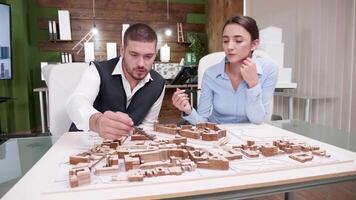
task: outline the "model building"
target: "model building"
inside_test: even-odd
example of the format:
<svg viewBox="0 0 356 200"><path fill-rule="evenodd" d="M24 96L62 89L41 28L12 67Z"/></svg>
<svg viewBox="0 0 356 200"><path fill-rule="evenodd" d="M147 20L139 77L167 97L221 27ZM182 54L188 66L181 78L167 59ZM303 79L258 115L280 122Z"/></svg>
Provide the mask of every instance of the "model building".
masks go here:
<svg viewBox="0 0 356 200"><path fill-rule="evenodd" d="M69 179L70 187L76 187L90 183L92 174L98 176L105 174L116 175L120 169L120 159L127 176L127 181L142 181L148 177L172 175L180 175L186 172L193 171L197 168L201 168L215 170L229 170L229 162L233 160L243 159L245 157L251 159L258 159L261 155L267 157L275 156L283 154L291 154L287 157L302 163L312 160L314 155L319 156L328 156L324 150L320 150L319 146L313 146L300 142L293 142L286 140L276 140L271 143L265 143L257 145L255 141L251 140L247 140L245 144L227 144L226 130L219 129L216 124L210 123L201 123L194 127L188 125L178 126L173 124L167 125L163 125L156 123L154 127L154 131L174 135L172 139L159 139L155 135L146 133L144 130L136 127L131 137L120 140L105 140L100 144L89 150L69 157L69 162L72 166L69 170ZM200 139L204 141L216 141L214 146L210 148L203 148L187 143L187 138Z"/></svg>
<svg viewBox="0 0 356 200"><path fill-rule="evenodd" d="M216 141L220 139L221 138L226 136L226 130L222 129L221 129L214 123L205 122L203 123L199 123L194 127L191 125L181 125L179 128L177 125L173 124L160 124L157 122L155 122L154 127L154 131L164 133L176 135L177 134L188 138L199 139L207 141Z"/></svg>

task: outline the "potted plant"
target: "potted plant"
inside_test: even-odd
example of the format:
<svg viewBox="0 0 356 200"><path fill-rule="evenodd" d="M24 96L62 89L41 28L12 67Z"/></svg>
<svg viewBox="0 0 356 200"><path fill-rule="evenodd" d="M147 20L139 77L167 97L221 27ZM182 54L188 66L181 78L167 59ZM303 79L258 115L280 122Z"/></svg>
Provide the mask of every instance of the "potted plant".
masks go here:
<svg viewBox="0 0 356 200"><path fill-rule="evenodd" d="M202 41L201 36L197 33L188 33L187 35L187 39L190 44L189 46L192 52L189 54L186 53L185 60L186 60L186 64L197 64L201 57L203 57L205 54L205 48ZM190 60L189 58L190 56Z"/></svg>

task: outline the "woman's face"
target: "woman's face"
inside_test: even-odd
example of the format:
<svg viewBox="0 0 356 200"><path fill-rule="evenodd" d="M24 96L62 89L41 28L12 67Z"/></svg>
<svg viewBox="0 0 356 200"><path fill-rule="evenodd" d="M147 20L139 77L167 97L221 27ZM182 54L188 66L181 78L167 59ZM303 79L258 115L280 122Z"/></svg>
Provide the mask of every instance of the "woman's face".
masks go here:
<svg viewBox="0 0 356 200"><path fill-rule="evenodd" d="M251 36L250 34L245 28L238 24L230 24L225 27L225 28L223 32L223 48L226 54L227 58L230 63L237 63L241 62L245 59L250 56L252 50L256 49L258 44L258 39L251 41Z"/></svg>

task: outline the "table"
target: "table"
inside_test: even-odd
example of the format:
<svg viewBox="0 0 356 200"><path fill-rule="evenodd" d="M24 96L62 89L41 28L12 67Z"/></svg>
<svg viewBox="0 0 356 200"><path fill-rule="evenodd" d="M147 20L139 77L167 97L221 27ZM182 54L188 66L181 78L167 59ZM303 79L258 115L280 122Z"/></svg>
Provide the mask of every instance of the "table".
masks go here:
<svg viewBox="0 0 356 200"><path fill-rule="evenodd" d="M4 143L0 145L0 164L1 168L0 173L0 198L15 184L20 180L23 175L25 175L28 170L46 153L55 142L59 138L52 136L46 136L44 137L15 138L13 138L8 140Z"/></svg>
<svg viewBox="0 0 356 200"><path fill-rule="evenodd" d="M277 82L275 89L274 96L279 96L288 97L289 101L288 114L288 119L293 119L293 97L288 93L284 92L285 90L296 89L297 87L297 83L290 82L285 83L281 82Z"/></svg>
<svg viewBox="0 0 356 200"><path fill-rule="evenodd" d="M282 120L278 121L271 121L267 123L277 127L293 132L297 133L301 135L327 143L345 149L356 152L356 133L352 133L339 130L320 125L308 123L304 121L298 120Z"/></svg>
<svg viewBox="0 0 356 200"><path fill-rule="evenodd" d="M39 160L42 156L53 144L58 139L52 137L22 138L9 140L0 146L0 166L2 166L1 173L6 173L7 179L0 182L0 196L14 185L26 172L33 165ZM243 189L236 191L232 191L201 195L197 194L195 196L185 197L183 199L208 199L227 198L232 199L249 198L268 195L278 193L305 189L322 185L356 180L356 174L350 174L349 176L327 177L317 180L305 180L295 183L278 184L273 186L247 189ZM269 123L283 129L295 132L299 134L341 147L352 151L356 151L356 135L333 129L317 125L310 124L299 120L292 120L288 121L274 121Z"/></svg>
<svg viewBox="0 0 356 200"><path fill-rule="evenodd" d="M287 83L283 82L277 82L275 88L277 90L292 89L296 89L297 87L297 83L291 82L285 82Z"/></svg>
<svg viewBox="0 0 356 200"><path fill-rule="evenodd" d="M289 102L288 105L288 117L289 119L293 119L293 105L294 99L301 99L305 101L304 112L304 119L306 122L310 122L310 115L311 105L312 101L323 99L325 100L329 100L333 98L334 97L328 96L323 96L323 97L312 95L302 95L290 93L282 92L276 92L275 91L274 96L287 97Z"/></svg>

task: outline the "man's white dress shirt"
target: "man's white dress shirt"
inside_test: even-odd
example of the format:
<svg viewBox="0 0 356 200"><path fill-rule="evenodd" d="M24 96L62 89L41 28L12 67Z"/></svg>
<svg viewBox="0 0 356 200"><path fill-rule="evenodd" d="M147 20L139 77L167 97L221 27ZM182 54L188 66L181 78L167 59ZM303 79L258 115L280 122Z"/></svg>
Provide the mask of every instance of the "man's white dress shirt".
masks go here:
<svg viewBox="0 0 356 200"><path fill-rule="evenodd" d="M91 64L84 72L74 92L68 99L66 104L67 112L70 118L75 124L78 129L85 131L89 131L89 120L91 116L99 111L94 108L93 104L99 92L100 86L100 76L95 66ZM121 57L111 75L116 75L120 74L122 77L122 81L124 89L126 94L127 100L127 107L128 107L134 94L148 82L152 79L149 73L138 83L136 87L131 90L130 85L123 72L122 65L122 59ZM161 95L153 105L144 119L140 126L153 127L153 124L158 118L164 96L165 87L163 89Z"/></svg>

